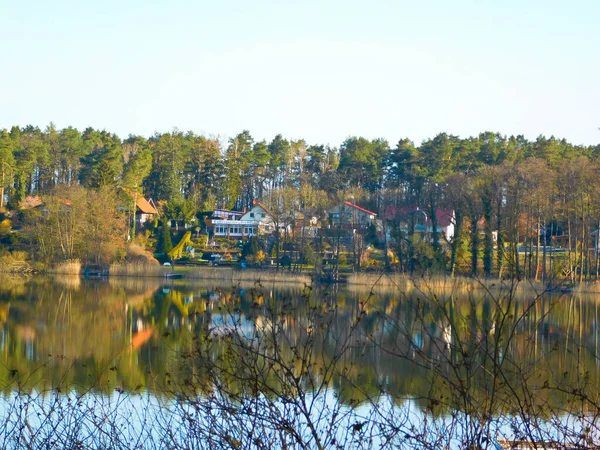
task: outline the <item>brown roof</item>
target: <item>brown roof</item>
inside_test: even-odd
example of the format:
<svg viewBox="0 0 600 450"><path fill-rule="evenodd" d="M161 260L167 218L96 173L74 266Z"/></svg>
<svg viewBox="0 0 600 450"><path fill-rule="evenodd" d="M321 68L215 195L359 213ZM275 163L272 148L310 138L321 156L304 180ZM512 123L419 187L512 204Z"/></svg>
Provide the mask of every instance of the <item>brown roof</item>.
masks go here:
<svg viewBox="0 0 600 450"><path fill-rule="evenodd" d="M40 196L28 196L19 203L20 209L26 210L30 209L37 208L45 204ZM72 205L72 201L67 199L56 198L56 201L65 205L70 206Z"/></svg>
<svg viewBox="0 0 600 450"><path fill-rule="evenodd" d="M123 187L122 190L131 198L136 200L136 205L139 210L143 213L148 214L159 214L155 207L151 204L139 193L127 188Z"/></svg>
<svg viewBox="0 0 600 450"><path fill-rule="evenodd" d="M42 205L43 203L41 197L37 196L27 196L19 203L20 209L26 209L24 210L35 208Z"/></svg>
<svg viewBox="0 0 600 450"><path fill-rule="evenodd" d="M136 200L136 205L139 210L143 213L148 214L158 214L158 211L143 197L141 197Z"/></svg>

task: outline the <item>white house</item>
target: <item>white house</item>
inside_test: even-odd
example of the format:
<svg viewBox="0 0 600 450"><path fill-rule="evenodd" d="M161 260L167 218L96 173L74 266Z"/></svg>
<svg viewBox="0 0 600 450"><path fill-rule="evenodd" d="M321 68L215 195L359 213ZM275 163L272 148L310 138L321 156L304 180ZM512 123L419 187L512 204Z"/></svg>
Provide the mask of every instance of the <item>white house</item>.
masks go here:
<svg viewBox="0 0 600 450"><path fill-rule="evenodd" d="M275 229L275 225L271 216L267 208L262 203L256 203L251 209L245 212L224 210L224 209L214 211L212 217L206 220L207 227L213 234L214 238L220 238L241 239L249 237L272 233Z"/></svg>
<svg viewBox="0 0 600 450"><path fill-rule="evenodd" d="M371 211L361 207L349 201L345 201L345 202L331 209L329 213L330 224L333 226L340 224L357 228L371 225L375 221L377 214Z"/></svg>

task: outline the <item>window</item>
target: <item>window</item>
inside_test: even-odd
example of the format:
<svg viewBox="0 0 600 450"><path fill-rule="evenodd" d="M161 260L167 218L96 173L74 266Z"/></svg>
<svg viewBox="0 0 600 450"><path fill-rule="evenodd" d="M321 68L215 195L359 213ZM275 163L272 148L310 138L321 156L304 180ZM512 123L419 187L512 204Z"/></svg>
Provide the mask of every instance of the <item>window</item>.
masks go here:
<svg viewBox="0 0 600 450"><path fill-rule="evenodd" d="M252 211L250 214L250 218L254 218L255 216L255 215Z"/></svg>

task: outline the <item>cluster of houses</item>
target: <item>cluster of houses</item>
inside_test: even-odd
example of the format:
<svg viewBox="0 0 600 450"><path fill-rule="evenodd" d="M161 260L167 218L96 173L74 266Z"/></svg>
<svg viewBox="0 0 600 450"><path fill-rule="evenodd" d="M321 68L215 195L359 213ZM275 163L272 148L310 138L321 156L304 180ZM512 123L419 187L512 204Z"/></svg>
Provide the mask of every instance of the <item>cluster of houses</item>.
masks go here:
<svg viewBox="0 0 600 450"><path fill-rule="evenodd" d="M317 217L305 218L303 214L297 212L293 218L285 221L276 221L274 216L262 202L255 202L250 210L236 211L224 209L216 209L204 221L206 231L210 238L222 238L234 240L243 240L255 236L272 235L278 227L281 234L300 234L305 237L315 237L319 235L321 221ZM384 220L400 228L403 234L418 233L425 235L436 233L450 242L454 236L454 211L438 208L436 212L437 225L434 231L431 218L427 211L416 207L402 207L388 206L384 212ZM388 227L384 227L376 213L349 201L345 201L328 210L328 234L343 229L359 232L375 225L379 233L386 233L388 241L393 240ZM147 200L143 196L123 189L131 200L131 205L123 208L130 212L135 208L135 224L140 228L147 223L155 220L159 214L158 209L152 200ZM22 203L22 209L45 208L40 197L28 197ZM191 224L182 224L186 229Z"/></svg>
<svg viewBox="0 0 600 450"><path fill-rule="evenodd" d="M296 213L293 219L285 223L276 223L268 208L258 201L249 211L232 211L224 209L216 209L209 218L205 219L206 228L209 235L214 238L224 238L240 240L255 236L272 234L277 226L282 234L300 234L306 237L316 237L319 233L321 221L314 216L307 220L301 213ZM402 232L407 234L412 232L431 236L434 232L449 242L454 238L454 211L441 208L436 209L436 229L434 230L431 218L425 211L417 207L407 208L387 207L383 218L387 221L395 221ZM337 229L351 229L357 232L375 225L378 231L383 232L384 228L376 213L349 201L345 201L328 211L328 225L329 235ZM388 241L393 240L386 228Z"/></svg>

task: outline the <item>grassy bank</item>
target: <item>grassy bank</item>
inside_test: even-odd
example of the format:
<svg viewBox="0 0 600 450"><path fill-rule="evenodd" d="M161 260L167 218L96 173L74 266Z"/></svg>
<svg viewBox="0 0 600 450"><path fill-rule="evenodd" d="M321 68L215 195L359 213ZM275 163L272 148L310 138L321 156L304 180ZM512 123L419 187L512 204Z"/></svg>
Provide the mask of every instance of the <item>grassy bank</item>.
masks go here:
<svg viewBox="0 0 600 450"><path fill-rule="evenodd" d="M190 279L227 281L235 283L238 282L265 282L298 283L309 284L312 282L311 277L307 274L293 273L282 270L278 271L270 270L258 270L252 269L238 270L230 268L209 267L193 268L183 267L181 268L176 268L177 273L182 273L184 277Z"/></svg>
<svg viewBox="0 0 600 450"><path fill-rule="evenodd" d="M225 281L234 283L244 281L254 282L259 281L269 282L302 283L311 283L311 277L307 274L302 274L292 273L281 270L277 272L273 270L258 270L252 269L240 270L229 267L205 267L177 266L173 267L134 263L127 264L114 264L110 266L109 272L109 276L142 278L163 277L173 273L180 275L185 279L198 280L204 280Z"/></svg>
<svg viewBox="0 0 600 450"><path fill-rule="evenodd" d="M377 272L361 272L359 273L342 273L341 277L345 283L358 289L381 291L394 291L408 293L415 290L425 293L451 293L464 294L475 291L484 290L496 291L513 288L519 291L541 294L548 289L545 283L525 280L518 283L513 280L504 281L493 278L450 277L443 275L417 275ZM108 274L112 277L135 278L162 278L174 273L187 280L205 280L232 283L245 282L264 282L312 284L314 280L309 272L290 272L282 268L276 272L274 268L250 269L241 270L236 267L180 266L171 267L142 262L111 264ZM76 275L82 273L81 263L76 259L54 265L46 271L53 274ZM584 293L600 293L600 283L592 282L576 286L572 291ZM11 262L4 265L5 271L14 271L15 268L22 269L22 262ZM560 286L560 282L553 282L554 285Z"/></svg>

